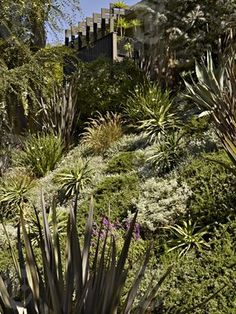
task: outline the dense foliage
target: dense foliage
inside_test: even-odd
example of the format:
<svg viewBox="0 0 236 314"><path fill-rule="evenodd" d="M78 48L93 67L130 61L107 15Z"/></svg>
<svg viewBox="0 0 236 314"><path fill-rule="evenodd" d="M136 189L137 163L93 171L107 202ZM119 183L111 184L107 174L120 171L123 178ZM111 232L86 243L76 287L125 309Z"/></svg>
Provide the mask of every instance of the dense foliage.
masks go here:
<svg viewBox="0 0 236 314"><path fill-rule="evenodd" d="M234 33L235 0L201 1L197 0L173 1L145 1L135 7L137 17L149 25L136 24L137 36L144 45L144 54L139 66L133 60L113 61L99 59L90 63L79 62L68 47L45 47L45 26L51 17L58 21L55 11L59 14L66 5L77 1L28 1L0 1L0 199L0 312L9 313L19 305L27 307L28 313L175 313L234 314L236 307L235 281L236 159L236 129L235 110L236 88ZM116 29L124 35L126 20L120 18ZM120 0L113 5L118 9L124 8L125 4ZM90 200L92 204L87 219Z"/></svg>

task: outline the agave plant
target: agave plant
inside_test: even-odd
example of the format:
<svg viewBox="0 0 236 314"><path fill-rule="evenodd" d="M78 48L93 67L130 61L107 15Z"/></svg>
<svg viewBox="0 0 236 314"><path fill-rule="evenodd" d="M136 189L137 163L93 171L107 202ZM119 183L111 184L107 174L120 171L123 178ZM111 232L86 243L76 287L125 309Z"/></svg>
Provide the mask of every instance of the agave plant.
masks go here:
<svg viewBox="0 0 236 314"><path fill-rule="evenodd" d="M58 232L55 207L52 207L53 215L53 234L49 229L44 202L42 198L43 229L38 221L39 245L43 267L40 268L35 257L35 253L28 233L22 210L20 215L21 223L21 229L18 233L19 237L18 250L20 267L16 265L16 269L21 283L24 287L24 293L19 293L20 303L10 296L1 276L0 279L0 308L3 313L19 313L16 306L20 306L29 314L40 313L48 314L61 313L68 314L91 313L98 314L117 313L118 309L120 313L129 313L134 307L134 301L148 262L150 254L150 247L147 251L143 262L126 297L125 301L121 304L121 294L128 275L128 270L126 264L137 214L132 221L128 230L121 253L117 256L115 237L108 238L108 232L102 243L99 236L96 246L96 253L91 261L90 255L93 219L93 206L91 205L82 248L77 231L73 208L70 211L67 230L67 244L65 250L65 267L63 267L63 259ZM173 267L169 267L156 285L150 286L136 308L136 313L146 313L154 301L159 288ZM19 236L22 231L25 249L25 258L22 250L22 244ZM35 211L36 217L38 217L37 211ZM14 260L17 265L17 259Z"/></svg>
<svg viewBox="0 0 236 314"><path fill-rule="evenodd" d="M183 220L183 225L176 225L168 227L171 231L175 238L175 239L169 241L169 244L173 247L169 249L169 252L173 250L181 249L180 253L178 254L181 256L185 254L191 250L191 249L195 248L200 251L204 248L210 248L210 244L204 240L204 236L208 233L207 228L208 227L205 227L199 230L197 227L196 223L193 223L190 218L187 222Z"/></svg>
<svg viewBox="0 0 236 314"><path fill-rule="evenodd" d="M235 104L236 96L236 87L235 64L235 52L224 62L215 67L210 52L207 53L206 66L204 63L200 64L196 63L196 70L195 70L198 82L192 80L192 84L185 82L188 93L187 97L191 100L194 101L203 112L200 116L209 114L215 127L218 135L222 142L224 147L234 164L236 166L236 108Z"/></svg>

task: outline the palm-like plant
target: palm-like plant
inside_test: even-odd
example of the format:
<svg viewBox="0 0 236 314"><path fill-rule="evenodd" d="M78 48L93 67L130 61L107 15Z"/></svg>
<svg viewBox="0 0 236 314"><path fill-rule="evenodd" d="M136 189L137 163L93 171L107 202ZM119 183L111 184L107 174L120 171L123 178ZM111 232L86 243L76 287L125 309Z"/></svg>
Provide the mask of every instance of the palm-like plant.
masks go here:
<svg viewBox="0 0 236 314"><path fill-rule="evenodd" d="M179 132L174 132L169 134L168 134L161 139L154 147L152 150L152 156L147 159L149 161L156 167L161 174L165 174L167 172L171 170L183 159L185 147L186 144L183 138L183 133Z"/></svg>
<svg viewBox="0 0 236 314"><path fill-rule="evenodd" d="M0 216L12 216L16 212L18 208L22 208L23 204L28 201L29 192L33 187L34 186L32 177L30 177L25 174L16 174L2 180L0 187L0 200L1 212Z"/></svg>
<svg viewBox="0 0 236 314"><path fill-rule="evenodd" d="M188 222L184 221L182 226L180 225L176 225L168 227L166 228L170 229L175 238L175 239L169 241L169 244L173 247L168 250L170 251L174 250L181 249L179 256L180 255L181 256L185 254L194 248L200 251L204 248L210 248L210 244L205 241L203 237L208 233L207 228L205 227L199 230L198 231L196 223L192 223L192 222L189 218Z"/></svg>
<svg viewBox="0 0 236 314"><path fill-rule="evenodd" d="M53 214L53 233L50 232L45 209L44 202L42 196L42 206L43 228L38 222L39 245L42 262L42 272L40 269L35 257L35 253L28 233L27 232L25 220L21 211L21 226L25 249L25 259L22 250L22 244L20 241L20 231L18 240L19 258L21 268L16 266L20 282L26 288L19 302L22 307L30 314L41 313L49 314L60 313L64 314L71 313L98 314L117 313L118 307L120 313L129 313L134 307L134 300L137 294L141 279L143 278L150 254L150 247L147 251L143 262L126 297L125 302L121 304L121 293L126 281L128 273L127 264L127 260L128 254L136 219L136 215L131 223L125 239L123 247L119 256L117 256L116 243L114 237L108 238L108 231L103 242L99 236L95 246L96 251L92 260L91 259L90 251L92 246L93 207L91 207L86 227L84 239L82 248L77 232L74 210L70 211L67 229L67 244L65 250L65 270L63 266L63 256L61 250L56 216L55 207L52 208ZM150 287L144 295L136 309L138 313L146 313L149 307L156 298L157 293L162 283L171 270L171 266L155 286L150 285ZM9 294L0 276L0 309L5 313L18 313L16 301ZM35 211L36 217L38 217L37 211Z"/></svg>
<svg viewBox="0 0 236 314"><path fill-rule="evenodd" d="M61 171L57 174L54 181L60 184L60 192L61 190L63 196L63 200L65 200L71 197L72 196L79 194L80 190L83 189L86 184L90 181L91 177L91 170L89 167L89 162L85 162L81 159L79 159L76 164Z"/></svg>
<svg viewBox="0 0 236 314"><path fill-rule="evenodd" d="M113 8L116 8L120 10L122 9L126 9L127 7L126 3L124 1L120 0L120 1L113 2L112 5Z"/></svg>
<svg viewBox="0 0 236 314"><path fill-rule="evenodd" d="M185 82L188 93L187 97L196 103L200 109L204 111L201 115L209 114L216 129L218 135L222 142L224 147L234 164L236 165L236 87L235 64L235 53L232 54L226 61L222 63L216 68L214 65L210 51L207 55L206 65L196 63L196 69L195 71L199 82L192 80L192 84Z"/></svg>
<svg viewBox="0 0 236 314"><path fill-rule="evenodd" d="M177 115L176 111L174 110L172 102L168 91L163 92L159 87L154 84L150 83L146 83L146 84L138 86L135 92L131 93L125 105L125 110L128 118L139 130L144 131L147 135L150 141L156 140L158 138L168 130L173 130L176 126L178 122Z"/></svg>

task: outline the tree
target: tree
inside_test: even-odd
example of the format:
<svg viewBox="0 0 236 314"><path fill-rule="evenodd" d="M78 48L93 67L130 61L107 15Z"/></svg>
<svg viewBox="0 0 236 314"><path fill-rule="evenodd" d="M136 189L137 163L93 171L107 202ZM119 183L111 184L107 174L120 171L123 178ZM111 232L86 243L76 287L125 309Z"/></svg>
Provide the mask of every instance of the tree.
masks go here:
<svg viewBox="0 0 236 314"><path fill-rule="evenodd" d="M144 15L145 33L141 32L141 40L145 43L146 51L145 57L150 58L161 82L166 80L169 85L175 86L178 81L179 74L194 68L194 60L200 58L209 48L215 54L220 57L227 44L227 34L233 30L235 24L236 0L211 0L207 1L195 0L166 0L162 1L158 0L147 0L136 6L137 15L141 20Z"/></svg>
<svg viewBox="0 0 236 314"><path fill-rule="evenodd" d="M8 0L2 0L0 4L0 14L1 22L0 29L4 27L6 29L12 34L16 35L22 39L26 42L30 43L31 48L37 49L45 47L46 43L46 25L54 29L58 26L60 22L64 19L70 20L68 12L79 10L79 0L34 0L30 1L24 0L20 1Z"/></svg>
<svg viewBox="0 0 236 314"><path fill-rule="evenodd" d="M54 0L37 0L27 1L1 0L0 5L0 100L0 112L1 118L8 127L16 133L20 133L25 130L35 126L37 120L35 116L38 110L38 106L40 98L49 96L48 94L53 91L52 85L58 82L59 77L62 84L64 55L69 51L61 47L51 48L46 46L46 24L49 23L52 28L57 27L62 18L68 17L63 12L70 5L75 4L78 8L79 0L68 0L64 1Z"/></svg>

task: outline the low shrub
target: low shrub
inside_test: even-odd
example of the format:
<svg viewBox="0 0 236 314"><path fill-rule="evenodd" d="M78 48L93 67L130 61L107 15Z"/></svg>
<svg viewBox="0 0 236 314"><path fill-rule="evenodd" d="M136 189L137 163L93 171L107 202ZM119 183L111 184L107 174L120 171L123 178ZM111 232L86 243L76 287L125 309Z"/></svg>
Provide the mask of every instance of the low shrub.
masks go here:
<svg viewBox="0 0 236 314"><path fill-rule="evenodd" d="M138 217L138 221L145 230L154 232L160 227L167 225L173 224L178 216L186 212L187 208L187 203L191 195L191 191L188 186L184 182L181 186L176 179L161 179L151 178L140 184L140 197L136 205L139 213Z"/></svg>
<svg viewBox="0 0 236 314"><path fill-rule="evenodd" d="M53 135L47 135L41 134L43 135L31 135L26 141L23 145L22 149L15 152L14 157L16 164L21 166L30 168L37 177L41 177L46 175L46 174L54 169L62 157L63 153L63 146L61 138Z"/></svg>
<svg viewBox="0 0 236 314"><path fill-rule="evenodd" d="M172 313L174 308L178 312L186 311L197 304L203 302L208 297L218 290L225 286L221 291L199 309L192 311L197 314L234 314L236 306L235 284L236 260L235 248L236 238L236 227L235 220L224 225L220 225L214 233L212 240L211 250L204 251L196 256L195 254L188 254L180 259L174 254L169 253L163 256L160 261L165 267L175 259L176 263L170 276L167 280L165 285L161 288L163 295L166 296L163 303L163 313L168 312Z"/></svg>
<svg viewBox="0 0 236 314"><path fill-rule="evenodd" d="M193 193L191 197L189 206L191 214L194 220L198 220L199 224L204 226L218 222L226 223L229 218L235 216L236 192L236 177L220 163L223 163L230 166L230 161L227 155L224 151L219 151L219 152L203 154L202 156L188 161L178 169L180 179L187 183ZM215 160L217 161L210 161Z"/></svg>
<svg viewBox="0 0 236 314"><path fill-rule="evenodd" d="M129 134L124 135L117 141L112 144L104 154L105 157L111 157L121 152L133 151L146 148L149 144L146 137L143 133L139 134Z"/></svg>
<svg viewBox="0 0 236 314"><path fill-rule="evenodd" d="M134 152L121 152L121 153L116 155L111 159L108 162L106 172L111 174L115 173L128 172L134 170L139 161L140 158L141 160L141 156L138 156L138 154Z"/></svg>
<svg viewBox="0 0 236 314"><path fill-rule="evenodd" d="M108 113L103 117L100 113L97 119L90 119L90 121L85 129L85 131L83 134L82 143L86 144L91 151L91 152L95 154L99 154L103 153L109 148L111 144L121 138L123 134L121 123L121 116L117 114Z"/></svg>
<svg viewBox="0 0 236 314"><path fill-rule="evenodd" d="M87 63L80 64L79 71L78 89L77 87L80 115L80 121L82 124L87 121L92 116L93 118L98 110L103 116L107 111L112 112L117 112L122 113L122 104L126 99L129 92L134 90L138 82L142 82L144 79L144 73L130 60L125 60L122 62L110 62L104 59L99 59L95 61Z"/></svg>
<svg viewBox="0 0 236 314"><path fill-rule="evenodd" d="M134 208L133 200L138 198L139 190L139 180L138 176L134 173L124 173L105 177L97 186L94 193L95 203L95 211L99 216L103 215L107 215L111 217L111 219L122 219L127 217L127 213L130 209L132 212Z"/></svg>

